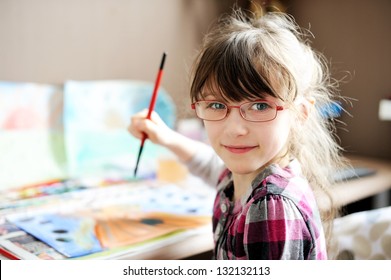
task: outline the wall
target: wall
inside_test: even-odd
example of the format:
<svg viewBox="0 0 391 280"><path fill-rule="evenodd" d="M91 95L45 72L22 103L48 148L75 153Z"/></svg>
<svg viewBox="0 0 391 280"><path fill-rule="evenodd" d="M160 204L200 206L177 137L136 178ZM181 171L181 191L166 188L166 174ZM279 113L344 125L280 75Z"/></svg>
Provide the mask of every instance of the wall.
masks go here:
<svg viewBox="0 0 391 280"><path fill-rule="evenodd" d="M332 63L332 68L337 77L342 77L347 70L350 74L349 81L341 85L342 95L354 98L353 107L346 107L353 117L344 114L341 119L347 124L341 128L338 133L344 146L348 152L356 154L391 159L391 122L379 121L378 116L378 108L380 99L391 96L391 1L387 0L364 1L350 0L341 1L337 0L291 0L286 3L289 12L293 14L300 25L308 28L310 23L310 30L315 34L314 47L323 52Z"/></svg>
<svg viewBox="0 0 391 280"><path fill-rule="evenodd" d="M180 117L184 112L181 107L189 111L188 88L188 72L203 34L211 22L221 10L219 0L82 0L0 0L0 80L62 84L65 80L128 79L154 81L163 51L168 53L162 85L171 94L178 105Z"/></svg>

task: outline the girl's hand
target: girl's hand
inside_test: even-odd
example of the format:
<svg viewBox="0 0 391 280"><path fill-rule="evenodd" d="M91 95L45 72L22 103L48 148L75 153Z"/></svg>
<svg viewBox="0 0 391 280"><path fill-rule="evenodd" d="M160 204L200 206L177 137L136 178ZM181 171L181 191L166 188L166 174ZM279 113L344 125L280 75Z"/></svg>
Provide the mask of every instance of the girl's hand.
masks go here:
<svg viewBox="0 0 391 280"><path fill-rule="evenodd" d="M175 134L175 132L167 126L156 112L152 112L150 120L146 119L148 112L146 109L136 114L131 117L131 121L128 127L128 131L135 137L139 139L142 139L144 133L147 135L148 139L152 142L163 146L167 146L172 140Z"/></svg>

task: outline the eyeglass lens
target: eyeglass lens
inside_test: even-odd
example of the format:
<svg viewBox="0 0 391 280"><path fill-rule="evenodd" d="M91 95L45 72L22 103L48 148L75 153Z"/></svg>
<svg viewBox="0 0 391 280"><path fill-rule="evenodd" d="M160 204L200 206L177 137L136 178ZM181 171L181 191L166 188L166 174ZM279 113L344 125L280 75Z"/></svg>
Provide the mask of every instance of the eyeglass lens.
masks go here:
<svg viewBox="0 0 391 280"><path fill-rule="evenodd" d="M277 112L276 105L273 103L262 101L247 102L242 104L239 106L229 106L221 102L215 101L199 101L195 103L195 108L197 116L202 119L207 120L220 120L224 119L232 108L239 108L241 116L245 119L251 121L268 121L273 120L276 116Z"/></svg>

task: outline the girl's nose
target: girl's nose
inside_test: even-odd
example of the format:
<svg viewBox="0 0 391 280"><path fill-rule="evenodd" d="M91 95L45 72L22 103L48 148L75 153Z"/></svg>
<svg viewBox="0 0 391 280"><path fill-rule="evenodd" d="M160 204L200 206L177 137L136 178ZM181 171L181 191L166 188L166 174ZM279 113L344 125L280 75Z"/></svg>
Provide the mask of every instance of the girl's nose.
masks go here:
<svg viewBox="0 0 391 280"><path fill-rule="evenodd" d="M244 135L248 134L248 121L247 121L242 117L240 113L239 108L231 108L230 112L228 114L224 120L225 130L225 131L229 136L233 136L235 137Z"/></svg>

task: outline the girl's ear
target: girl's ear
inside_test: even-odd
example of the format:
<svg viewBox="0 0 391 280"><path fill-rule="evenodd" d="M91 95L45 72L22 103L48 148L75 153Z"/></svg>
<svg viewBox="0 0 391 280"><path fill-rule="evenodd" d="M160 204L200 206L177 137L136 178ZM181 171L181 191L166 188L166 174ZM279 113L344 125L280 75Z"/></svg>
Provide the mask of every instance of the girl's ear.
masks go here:
<svg viewBox="0 0 391 280"><path fill-rule="evenodd" d="M300 114L300 118L299 118L301 122L305 122L307 119L309 115L314 108L315 103L315 99L312 97L308 97L310 98L301 98L298 102L298 106Z"/></svg>

